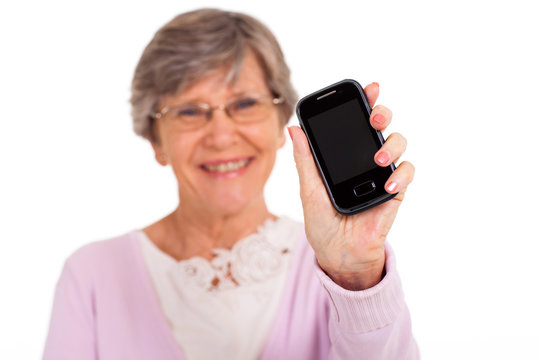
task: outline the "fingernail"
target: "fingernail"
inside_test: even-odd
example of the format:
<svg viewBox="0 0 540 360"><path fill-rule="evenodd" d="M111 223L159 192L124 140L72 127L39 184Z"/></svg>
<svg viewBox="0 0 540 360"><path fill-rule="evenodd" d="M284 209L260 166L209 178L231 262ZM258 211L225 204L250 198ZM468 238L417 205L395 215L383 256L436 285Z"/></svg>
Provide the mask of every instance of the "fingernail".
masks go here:
<svg viewBox="0 0 540 360"><path fill-rule="evenodd" d="M373 84L374 84L378 87L380 88L379 83L377 82L373 82Z"/></svg>
<svg viewBox="0 0 540 360"><path fill-rule="evenodd" d="M386 187L388 192L393 192L397 187L397 183L393 181L391 181Z"/></svg>
<svg viewBox="0 0 540 360"><path fill-rule="evenodd" d="M387 163L388 162L390 158L389 154L383 151L384 152L380 152L376 157L376 162L382 165Z"/></svg>
<svg viewBox="0 0 540 360"><path fill-rule="evenodd" d="M288 132L291 139L292 141L292 138L291 127L287 127Z"/></svg>
<svg viewBox="0 0 540 360"><path fill-rule="evenodd" d="M379 125L383 125L385 121L385 117L383 115L379 114L375 114L372 119L373 122Z"/></svg>

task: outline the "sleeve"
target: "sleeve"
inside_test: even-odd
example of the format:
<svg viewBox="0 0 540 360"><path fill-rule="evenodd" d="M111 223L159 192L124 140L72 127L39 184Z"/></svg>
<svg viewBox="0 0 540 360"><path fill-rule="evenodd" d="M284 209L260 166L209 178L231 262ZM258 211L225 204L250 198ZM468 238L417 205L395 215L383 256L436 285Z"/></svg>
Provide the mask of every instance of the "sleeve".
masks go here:
<svg viewBox="0 0 540 360"><path fill-rule="evenodd" d="M396 270L394 254L387 245L386 250L386 274L382 281L372 288L361 291L349 291L334 283L317 264L316 271L323 286L329 296L330 308L329 331L331 346L329 359L358 359L358 358L374 360L409 359L420 359L419 351L412 334L410 315L405 302L400 280Z"/></svg>
<svg viewBox="0 0 540 360"><path fill-rule="evenodd" d="M58 282L56 288L48 336L46 341L43 360L61 360L66 359L93 360L97 359L96 349L94 316L93 305L90 286L85 289L81 280L76 275L68 260L65 264Z"/></svg>

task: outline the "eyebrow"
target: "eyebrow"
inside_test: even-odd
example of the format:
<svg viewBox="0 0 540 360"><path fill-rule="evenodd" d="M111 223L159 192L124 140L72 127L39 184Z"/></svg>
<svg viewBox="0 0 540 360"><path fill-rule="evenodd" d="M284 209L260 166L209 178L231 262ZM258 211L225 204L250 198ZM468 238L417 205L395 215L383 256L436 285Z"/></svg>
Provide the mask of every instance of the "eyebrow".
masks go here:
<svg viewBox="0 0 540 360"><path fill-rule="evenodd" d="M242 90L233 92L230 97L226 102L237 99L239 97L247 95L263 95L262 93L253 91L249 89L245 90ZM195 97L193 98L184 100L177 102L173 102L175 103L169 106L173 106L185 104L195 104L200 103L209 104L210 102L203 99L199 97Z"/></svg>

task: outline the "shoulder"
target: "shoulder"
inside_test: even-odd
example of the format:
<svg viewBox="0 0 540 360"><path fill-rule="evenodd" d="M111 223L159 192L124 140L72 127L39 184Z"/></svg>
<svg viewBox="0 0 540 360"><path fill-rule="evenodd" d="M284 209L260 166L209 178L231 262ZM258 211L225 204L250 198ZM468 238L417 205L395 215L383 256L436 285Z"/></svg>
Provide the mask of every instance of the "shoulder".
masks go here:
<svg viewBox="0 0 540 360"><path fill-rule="evenodd" d="M137 251L140 251L137 240L136 231L131 231L122 235L115 237L90 243L83 246L78 249L71 255L66 260L64 268L79 277L94 278L98 277L111 276L119 269L123 269L131 267L137 263Z"/></svg>
<svg viewBox="0 0 540 360"><path fill-rule="evenodd" d="M93 263L93 264L105 261L111 258L121 258L136 240L136 231L132 231L122 235L104 240L97 241L84 245L78 249L71 255L68 257L67 262L74 263Z"/></svg>

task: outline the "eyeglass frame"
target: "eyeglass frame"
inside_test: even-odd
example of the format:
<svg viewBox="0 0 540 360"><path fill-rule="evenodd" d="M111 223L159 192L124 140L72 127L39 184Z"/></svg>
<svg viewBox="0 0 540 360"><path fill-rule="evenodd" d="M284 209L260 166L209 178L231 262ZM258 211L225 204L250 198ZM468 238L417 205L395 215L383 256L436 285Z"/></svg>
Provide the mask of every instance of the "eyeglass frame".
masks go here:
<svg viewBox="0 0 540 360"><path fill-rule="evenodd" d="M192 105L197 106L201 106L206 109L206 119L208 123L212 118L214 110L223 110L228 117L234 121L236 121L233 116L232 117L229 110L229 106L242 99L237 97L237 99L233 99L228 102L224 104L216 105L213 106L207 103L201 102L196 102L190 104ZM150 114L151 119L155 120L157 119L164 118L171 109L185 105L189 105L189 101L188 103L169 106L163 107L160 111ZM264 95L251 95L252 97L257 99L271 97L272 103L274 105L284 104L284 97L276 97L270 94Z"/></svg>

